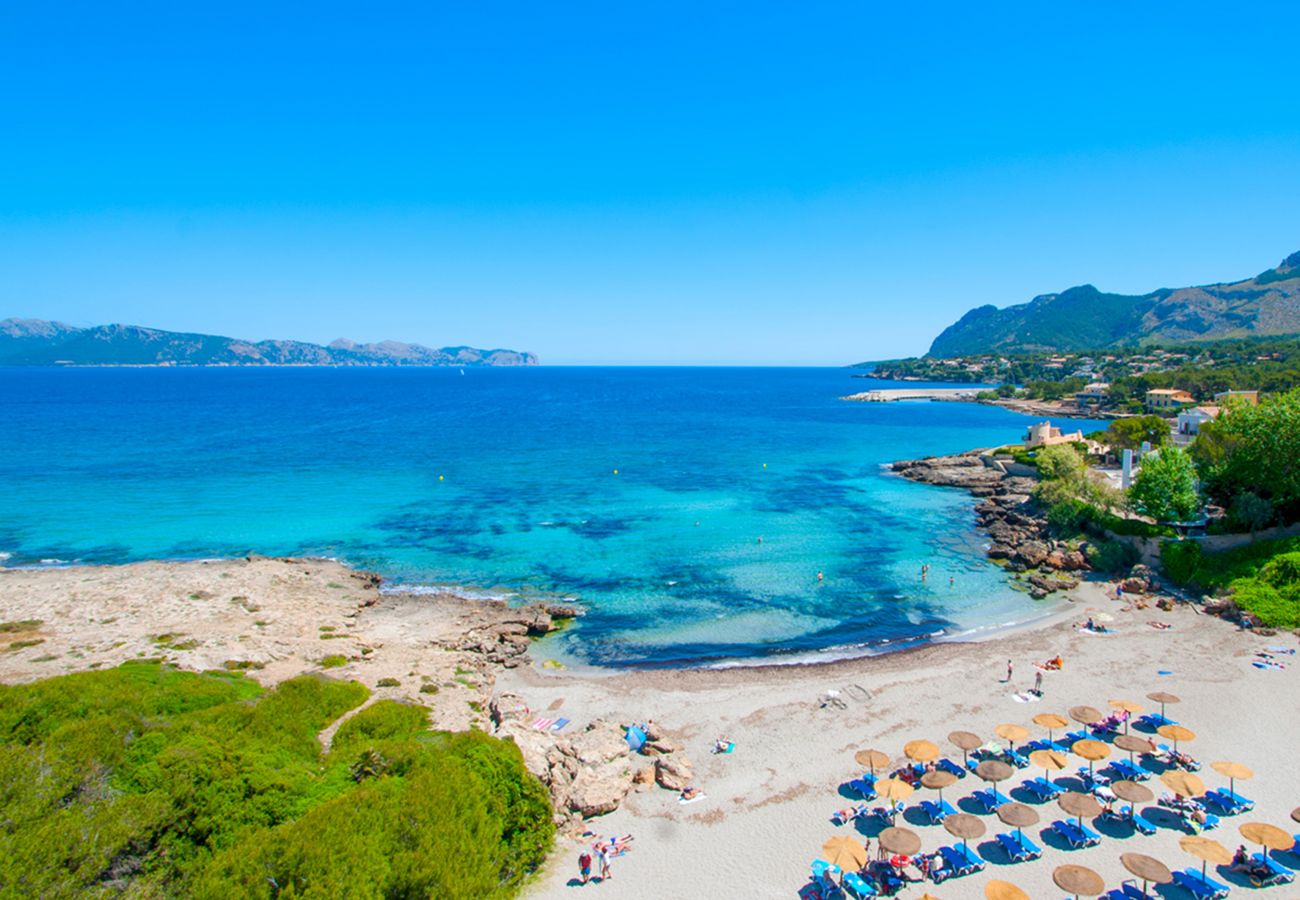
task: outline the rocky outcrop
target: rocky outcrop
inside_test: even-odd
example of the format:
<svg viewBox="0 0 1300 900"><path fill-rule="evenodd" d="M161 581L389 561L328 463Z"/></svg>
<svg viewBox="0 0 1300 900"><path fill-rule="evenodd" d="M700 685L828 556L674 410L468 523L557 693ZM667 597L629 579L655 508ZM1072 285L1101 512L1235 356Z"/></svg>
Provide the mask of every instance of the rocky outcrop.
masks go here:
<svg viewBox="0 0 1300 900"><path fill-rule="evenodd" d="M623 725L603 720L594 721L581 731L567 737L534 730L529 725L530 715L518 695L503 693L493 697L490 706L493 721L497 724L496 736L513 740L519 746L526 768L548 788L558 827L578 826L584 819L608 813L618 808L627 794L637 786L657 783L666 788L679 791L692 784L693 772L690 762L680 750L680 745L652 723L647 729L648 740L640 752L655 759L652 765L629 748Z"/></svg>
<svg viewBox="0 0 1300 900"><path fill-rule="evenodd" d="M978 524L990 537L989 557L1005 563L1013 572L1025 572L1033 570L1078 573L1091 569L1083 548L1053 539L1033 496L1036 478L1008 473L1006 467L986 451L977 450L961 454L895 462L892 470L908 479L927 484L963 488L981 499L975 509ZM1029 578L1031 594L1040 598L1052 592L1078 586L1077 578Z"/></svg>
<svg viewBox="0 0 1300 900"><path fill-rule="evenodd" d="M452 649L482 654L486 662L500 665L506 668L513 668L526 662L531 638L541 636L557 629L560 621L581 615L582 611L575 607L555 605L535 605L511 607L502 602L488 606L496 613L482 616L483 621L477 622Z"/></svg>

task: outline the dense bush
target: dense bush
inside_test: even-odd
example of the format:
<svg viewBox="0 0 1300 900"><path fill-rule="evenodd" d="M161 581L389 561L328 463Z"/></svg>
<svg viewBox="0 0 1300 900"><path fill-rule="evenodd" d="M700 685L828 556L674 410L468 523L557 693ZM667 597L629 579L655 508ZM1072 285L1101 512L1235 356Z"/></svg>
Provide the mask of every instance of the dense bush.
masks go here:
<svg viewBox="0 0 1300 900"><path fill-rule="evenodd" d="M1295 463L1300 457L1300 390L1263 399L1258 406L1243 404L1231 405L1220 418L1203 426L1191 450L1208 493L1227 508L1240 507L1240 499L1247 493L1270 504L1265 520L1271 520L1275 511L1285 522L1300 518L1300 467Z"/></svg>
<svg viewBox="0 0 1300 900"><path fill-rule="evenodd" d="M1239 606L1257 615L1265 625L1289 628L1300 627L1300 538L1259 541L1219 554L1205 554L1195 542L1167 543L1162 547L1162 565L1167 576L1177 583L1193 586L1209 592L1228 592Z"/></svg>
<svg viewBox="0 0 1300 900"><path fill-rule="evenodd" d="M526 872L541 862L554 834L543 786L525 772L517 747L480 734L450 735L429 732L423 709L384 701L365 709L340 726L332 753L322 756L318 733L367 698L363 685L310 676L287 681L268 693L239 673L184 673L155 664L133 664L0 689L0 896L74 897L126 892L142 896L381 896L500 897L512 895ZM357 774L355 763L363 755L383 763Z"/></svg>

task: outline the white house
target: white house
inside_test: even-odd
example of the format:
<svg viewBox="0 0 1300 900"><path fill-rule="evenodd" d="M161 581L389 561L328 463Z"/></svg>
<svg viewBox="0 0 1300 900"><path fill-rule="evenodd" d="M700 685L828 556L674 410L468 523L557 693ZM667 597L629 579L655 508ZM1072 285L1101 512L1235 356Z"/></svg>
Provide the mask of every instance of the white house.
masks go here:
<svg viewBox="0 0 1300 900"><path fill-rule="evenodd" d="M1176 430L1179 435L1194 436L1199 434L1199 428L1204 424L1217 418L1221 411L1219 406L1199 406L1178 412Z"/></svg>

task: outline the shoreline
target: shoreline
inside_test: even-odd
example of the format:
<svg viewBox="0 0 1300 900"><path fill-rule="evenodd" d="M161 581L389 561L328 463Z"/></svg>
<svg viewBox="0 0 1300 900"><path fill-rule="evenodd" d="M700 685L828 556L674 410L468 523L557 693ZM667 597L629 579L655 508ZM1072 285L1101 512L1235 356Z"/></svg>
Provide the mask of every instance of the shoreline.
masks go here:
<svg viewBox="0 0 1300 900"><path fill-rule="evenodd" d="M1180 602L1167 612L1110 597L1102 581L1084 581L1051 615L981 640L941 641L872 656L789 665L608 671L552 670L525 660L534 633L546 634L553 624L535 608L445 596L380 592L378 578L330 560L258 559L0 570L0 601L10 619L42 619L29 630L44 643L0 651L0 681L26 680L159 655L188 670L222 669L224 660L248 662L245 674L268 685L308 671L363 682L375 698L424 704L436 729L476 728L517 743L528 767L549 789L561 829L551 860L524 893L536 900L571 896L572 862L587 833L635 835L634 851L615 861L617 876L602 892L618 898L714 895L792 896L807 880L807 866L830 835L863 833L827 822L832 811L852 804L839 787L857 774L853 753L871 745L894 756L906 741L925 737L951 752L944 735L960 727L988 736L1000 722L1026 723L1036 712L1053 711L1166 689L1184 697L1177 715L1201 736L1190 748L1200 759L1239 759L1260 773L1250 787L1266 819L1285 815L1284 798L1300 794L1300 772L1268 761L1283 758L1300 714L1272 702L1300 688L1300 666L1262 672L1251 664L1267 646L1298 644L1293 635L1257 636ZM1054 849L1043 862L1017 866L1014 877L1034 896L1050 896L1050 870L1064 855ZM1099 850L1069 855L1118 881L1117 842L1108 839ZM631 753L622 738L623 725L648 722L657 736L647 754ZM1044 698L1030 694L1035 663L1060 654L1065 669L1047 673ZM1178 858L1177 831L1162 827L1154 849L1171 863ZM945 831L910 821L929 851L952 840ZM1074 627L1086 614L1103 616L1113 630L1097 636ZM706 794L698 804L679 805L676 792L690 784ZM734 755L709 752L720 735L736 743ZM1278 724L1264 735L1240 730L1258 720ZM347 657L337 669L320 666L326 652ZM533 726L571 718L561 733ZM979 889L981 876L962 880L960 891ZM1016 666L1013 681L1004 681L1008 659Z"/></svg>

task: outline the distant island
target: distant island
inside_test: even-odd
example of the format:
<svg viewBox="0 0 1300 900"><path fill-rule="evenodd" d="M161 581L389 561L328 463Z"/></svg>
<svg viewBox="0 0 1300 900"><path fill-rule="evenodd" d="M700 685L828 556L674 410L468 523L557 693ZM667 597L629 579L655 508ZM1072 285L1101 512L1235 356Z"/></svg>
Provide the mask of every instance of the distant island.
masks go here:
<svg viewBox="0 0 1300 900"><path fill-rule="evenodd" d="M537 366L535 354L505 349L481 349L465 346L435 348L394 341L360 344L343 338L326 345L290 340L251 341L206 334L173 332L131 325L113 324L79 328L53 321L12 318L0 320L0 365L147 366Z"/></svg>
<svg viewBox="0 0 1300 900"><path fill-rule="evenodd" d="M958 357L982 354L1112 350L1124 348L1183 345L1191 343L1300 334L1300 251L1287 257L1278 266L1246 280L1177 289L1164 288L1139 296L1103 292L1088 284L1057 293L1041 295L1026 303L1002 308L986 305L972 310L934 339L928 357Z"/></svg>

